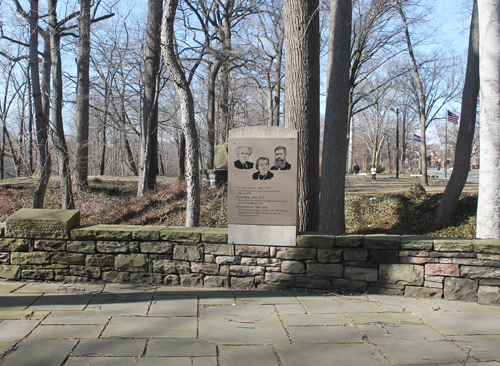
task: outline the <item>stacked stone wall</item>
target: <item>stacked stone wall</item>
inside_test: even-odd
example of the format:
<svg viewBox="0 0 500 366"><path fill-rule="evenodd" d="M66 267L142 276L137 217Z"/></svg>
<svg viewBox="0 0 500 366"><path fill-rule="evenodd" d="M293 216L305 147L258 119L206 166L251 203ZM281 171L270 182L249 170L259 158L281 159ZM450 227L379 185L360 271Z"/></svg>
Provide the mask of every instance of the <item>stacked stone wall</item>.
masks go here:
<svg viewBox="0 0 500 366"><path fill-rule="evenodd" d="M26 237L22 239L18 231L9 238L9 229L0 223L0 278L6 280L23 280L89 282L99 281L192 286L247 288L268 290L293 288L333 290L419 297L443 298L453 300L477 301L484 304L500 304L500 240L437 238L414 236L382 235L331 235L307 233L298 236L296 247L237 245L227 243L227 230L223 229L102 225L72 228L67 239Z"/></svg>

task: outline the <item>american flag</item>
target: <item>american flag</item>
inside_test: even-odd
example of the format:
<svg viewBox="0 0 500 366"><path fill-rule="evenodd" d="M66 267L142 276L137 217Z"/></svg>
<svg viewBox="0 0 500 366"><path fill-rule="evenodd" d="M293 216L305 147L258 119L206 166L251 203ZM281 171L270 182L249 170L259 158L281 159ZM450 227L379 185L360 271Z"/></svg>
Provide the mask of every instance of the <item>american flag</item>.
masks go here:
<svg viewBox="0 0 500 366"><path fill-rule="evenodd" d="M421 142L421 137L415 134L414 135L414 141Z"/></svg>
<svg viewBox="0 0 500 366"><path fill-rule="evenodd" d="M450 122L455 123L453 124L458 125L459 117L459 116L449 111L447 111L447 121Z"/></svg>

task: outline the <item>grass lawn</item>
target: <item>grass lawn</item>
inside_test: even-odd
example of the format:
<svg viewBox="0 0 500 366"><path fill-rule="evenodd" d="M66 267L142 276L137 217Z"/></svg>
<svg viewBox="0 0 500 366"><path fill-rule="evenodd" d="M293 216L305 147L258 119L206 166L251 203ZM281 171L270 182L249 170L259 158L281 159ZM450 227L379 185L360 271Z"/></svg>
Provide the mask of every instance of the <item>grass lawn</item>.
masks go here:
<svg viewBox="0 0 500 366"><path fill-rule="evenodd" d="M371 177L362 176L355 180L353 176L346 177L346 233L373 234L377 233L461 237L475 237L475 231L478 183L467 183L458 206L456 217L452 225L444 227L438 227L433 223L441 195L445 187L445 179L429 179L429 186L425 193L413 188L419 182L418 178L396 178L377 174L377 183L371 183ZM141 199L136 199L137 185L137 177L101 177L90 179L90 190L74 192L76 208L81 211L81 221L82 225L95 224L123 224L183 226L185 217L186 192L184 183L179 183L176 178L159 177L158 182L158 189ZM35 181L31 178L18 178L0 181L0 221L4 221L9 215L21 208L31 207ZM201 184L201 214L200 225L211 227L227 227L226 206L226 189ZM45 199L45 208L61 208L61 195L57 177L52 178Z"/></svg>

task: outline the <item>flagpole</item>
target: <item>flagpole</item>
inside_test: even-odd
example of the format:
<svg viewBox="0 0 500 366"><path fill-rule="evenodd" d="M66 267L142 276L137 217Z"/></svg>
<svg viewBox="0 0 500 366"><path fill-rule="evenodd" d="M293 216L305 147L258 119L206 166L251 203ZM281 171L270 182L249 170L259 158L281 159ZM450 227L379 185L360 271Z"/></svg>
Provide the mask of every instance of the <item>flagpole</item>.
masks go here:
<svg viewBox="0 0 500 366"><path fill-rule="evenodd" d="M445 181L447 178L447 129L448 115L448 111L446 111L445 124L446 128L445 129L445 155L444 153L445 158L444 162L445 174Z"/></svg>

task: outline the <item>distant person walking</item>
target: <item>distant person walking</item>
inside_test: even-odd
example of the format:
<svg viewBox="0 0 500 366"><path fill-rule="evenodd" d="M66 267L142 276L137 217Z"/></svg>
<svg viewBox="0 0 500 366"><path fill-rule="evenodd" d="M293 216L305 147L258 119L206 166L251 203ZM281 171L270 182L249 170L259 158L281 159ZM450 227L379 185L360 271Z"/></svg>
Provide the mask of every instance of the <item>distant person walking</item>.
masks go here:
<svg viewBox="0 0 500 366"><path fill-rule="evenodd" d="M370 171L371 173L372 182L375 182L376 184L376 176L377 170L375 166L376 165L372 165L372 167Z"/></svg>
<svg viewBox="0 0 500 366"><path fill-rule="evenodd" d="M355 164L353 167L353 171L356 179L360 178L359 177L360 167L356 161Z"/></svg>

